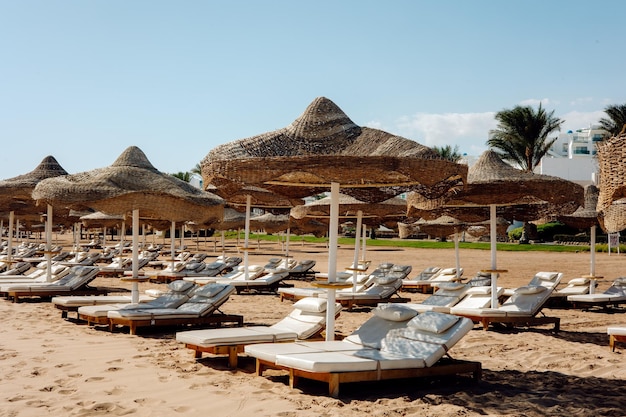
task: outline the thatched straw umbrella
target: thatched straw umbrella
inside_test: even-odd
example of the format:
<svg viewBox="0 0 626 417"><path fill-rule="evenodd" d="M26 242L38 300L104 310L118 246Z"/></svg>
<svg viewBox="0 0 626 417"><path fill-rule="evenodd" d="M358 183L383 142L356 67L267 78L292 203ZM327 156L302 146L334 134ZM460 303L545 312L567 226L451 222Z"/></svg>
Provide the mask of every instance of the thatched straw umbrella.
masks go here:
<svg viewBox="0 0 626 417"><path fill-rule="evenodd" d="M522 205L530 203L541 205L546 203L546 208L559 206L562 213L570 213L583 203L583 188L578 184L556 177L520 171L505 163L496 152L489 150L482 154L480 158L468 171L468 181L465 188L459 192L451 193L438 199L432 199L425 204L423 199L415 199L413 195L407 198L409 206L409 216L413 215L412 208L426 209L444 206L464 206L469 207L476 206L489 207L491 223L491 255L492 289L492 308L497 308L497 273L506 271L497 269L496 254L496 228L497 206Z"/></svg>
<svg viewBox="0 0 626 417"><path fill-rule="evenodd" d="M599 195L599 190L597 186L593 185L587 185L584 190L584 205L578 208L574 213L567 215L558 215L557 220L569 226L580 229L590 229L590 252L591 256L590 263L590 278L595 279L595 256L596 234L596 229L599 224L598 213L596 209ZM590 289L592 293L595 287L595 283L592 283Z"/></svg>
<svg viewBox="0 0 626 417"><path fill-rule="evenodd" d="M228 193L222 194L226 201L229 207L244 211L246 215L243 226L244 230L244 246L238 248L244 252L244 273L246 280L248 277L248 266L249 262L248 257L248 252L253 249L249 245L250 221L252 208L260 208L268 212L275 214L283 213L287 211L295 205L303 204L302 200L298 198L291 198L276 194L262 187L256 186L243 186L238 189L233 189ZM212 192L220 193L220 190L212 184L207 184L206 189Z"/></svg>
<svg viewBox="0 0 626 417"><path fill-rule="evenodd" d="M138 242L139 212L144 216L171 221L173 231L175 222L190 220L205 223L222 217L224 201L216 195L200 190L181 180L170 175L162 173L155 168L139 148L132 146L124 151L111 166L77 174L48 179L39 183L33 192L33 198L56 206L76 208L87 207L107 213L126 215L132 211L133 237L133 303L138 301Z"/></svg>
<svg viewBox="0 0 626 417"><path fill-rule="evenodd" d="M28 173L8 179L0 181L0 211L5 211L9 212L8 255L7 261L11 262L13 224L14 214L23 215L38 215L46 213L46 257L48 261L47 274L47 279L51 280L51 249L53 213L52 206L48 205L46 211L36 205L31 195L37 184L46 179L68 174L53 156L46 156L35 169Z"/></svg>
<svg viewBox="0 0 626 417"><path fill-rule="evenodd" d="M460 271L461 267L460 263L459 242L459 234L466 229L470 225L453 217L445 215L433 220L429 220L421 219L414 223L422 232L440 237L445 237L453 234L454 236L456 271L457 278L460 278Z"/></svg>
<svg viewBox="0 0 626 417"><path fill-rule="evenodd" d="M257 186L290 198L302 198L330 190L333 201L331 212L328 296L329 305L333 305L335 301L336 256L338 216L337 197L341 186L344 193L366 202L380 202L404 192L417 191L429 196L436 197L455 187L463 186L468 168L440 158L436 152L411 140L396 136L380 130L357 126L334 102L320 96L310 104L301 116L285 128L232 142L216 147L200 162L204 184L211 184L217 188L216 193L225 196L245 186ZM328 308L327 327L327 339L334 339L334 316Z"/></svg>
<svg viewBox="0 0 626 417"><path fill-rule="evenodd" d="M626 136L623 132L618 135L605 140L597 144L597 155L599 167L599 188L600 190L598 198L597 209L600 219L600 223L603 229L608 233L616 233L626 228Z"/></svg>
<svg viewBox="0 0 626 417"><path fill-rule="evenodd" d="M406 200L397 197L391 198L381 202L371 203L359 200L351 196L345 194L339 193L338 197L339 213L339 218L356 218L355 237L355 257L354 261L355 265L359 260L359 241L362 237L362 255L361 260L365 261L366 233L365 228L367 225L375 227L388 220L392 219L396 220L405 218L407 209ZM291 217L297 219L307 218L330 219L331 196L328 196L323 198L292 208L290 212Z"/></svg>

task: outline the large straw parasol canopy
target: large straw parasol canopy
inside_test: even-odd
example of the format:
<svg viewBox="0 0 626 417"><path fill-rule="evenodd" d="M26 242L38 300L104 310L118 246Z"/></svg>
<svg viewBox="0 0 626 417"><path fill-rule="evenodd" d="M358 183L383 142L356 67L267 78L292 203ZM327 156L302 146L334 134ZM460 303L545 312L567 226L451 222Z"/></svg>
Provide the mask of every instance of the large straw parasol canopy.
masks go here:
<svg viewBox="0 0 626 417"><path fill-rule="evenodd" d="M451 192L437 199L429 199L413 193L407 197L409 207L408 214L413 217L417 217L426 211L444 207L487 207L491 205L508 206L519 210L517 219L522 220L523 211L528 210L539 217L543 214L548 214L552 208L558 207L561 214L571 213L584 203L584 191L582 186L558 177L521 171L504 162L496 152L489 150L482 154L478 161L469 169L467 185L461 190ZM453 214L439 212L438 215L447 214L457 218L462 218L457 211Z"/></svg>
<svg viewBox="0 0 626 417"><path fill-rule="evenodd" d="M620 133L620 134L605 140L597 144L597 155L600 172L599 193L597 207L601 226L606 232L611 233L618 232L626 228L626 133Z"/></svg>
<svg viewBox="0 0 626 417"><path fill-rule="evenodd" d="M157 170L138 147L132 146L124 151L111 166L77 174L63 176L42 181L36 186L32 196L39 201L45 201L51 205L78 208L88 207L110 214L121 214L125 215L134 210L139 210L142 216L177 222L188 220L205 223L222 218L224 200L214 194L200 190L181 180Z"/></svg>
<svg viewBox="0 0 626 417"><path fill-rule="evenodd" d="M289 214L282 214L264 213L264 214L256 216L250 218L250 227L253 229L261 229L265 230L265 232L270 234L285 231L290 228Z"/></svg>
<svg viewBox="0 0 626 417"><path fill-rule="evenodd" d="M45 212L45 208L37 207L32 197L32 193L37 184L46 179L68 174L53 156L46 156L35 169L25 174L4 180L0 181L0 211L8 212L13 211L20 215L37 214Z"/></svg>
<svg viewBox="0 0 626 417"><path fill-rule="evenodd" d="M218 194L225 197L246 186L257 186L290 198L302 198L328 191L330 183L339 183L345 193L364 201L373 202L383 201L407 191L417 191L430 196L438 196L453 187L463 186L468 167L442 159L433 150L408 139L379 130L356 125L337 105L327 98L319 97L310 104L301 116L285 128L224 144L213 149L201 162L202 175L205 184L215 186Z"/></svg>
<svg viewBox="0 0 626 417"><path fill-rule="evenodd" d="M245 186L238 190L235 190L224 197L230 207L240 211L245 211L248 197L250 197L250 203L251 207L260 208L275 214L288 213L291 208L297 205L305 204L303 200L298 198L290 198L271 192L264 188L253 186ZM217 188L210 184L205 189L212 192L217 192Z"/></svg>
<svg viewBox="0 0 626 417"><path fill-rule="evenodd" d="M593 185L587 185L584 189L584 205L580 207L574 212L570 214L562 214L557 216L557 220L569 226L580 229L586 229L598 225L599 221L598 217L598 213L596 210L599 194L599 190L597 186Z"/></svg>

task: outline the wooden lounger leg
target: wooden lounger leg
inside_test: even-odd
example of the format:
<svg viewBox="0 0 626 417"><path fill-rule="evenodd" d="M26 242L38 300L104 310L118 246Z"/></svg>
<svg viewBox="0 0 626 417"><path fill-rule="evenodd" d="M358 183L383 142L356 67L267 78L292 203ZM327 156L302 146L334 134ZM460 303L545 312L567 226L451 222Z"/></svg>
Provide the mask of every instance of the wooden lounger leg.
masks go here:
<svg viewBox="0 0 626 417"><path fill-rule="evenodd" d="M202 352L199 350L194 350L194 358L197 359L201 359L202 357Z"/></svg>
<svg viewBox="0 0 626 417"><path fill-rule="evenodd" d="M616 351L615 350L615 345L616 341L614 335L610 335L610 339L609 346L612 352Z"/></svg>
<svg viewBox="0 0 626 417"><path fill-rule="evenodd" d="M233 346L229 346L228 349L228 353L229 367L233 369L237 368L238 360L238 347L239 346L235 345Z"/></svg>
<svg viewBox="0 0 626 417"><path fill-rule="evenodd" d="M264 367L259 359L257 359L256 362L256 367L255 371L257 376L262 376L264 368Z"/></svg>
<svg viewBox="0 0 626 417"><path fill-rule="evenodd" d="M297 377L295 374L293 369L291 367L289 370L289 385L291 389L294 389L297 383Z"/></svg>
<svg viewBox="0 0 626 417"><path fill-rule="evenodd" d="M481 322L483 326L483 330L488 330L489 324L489 320L487 319L482 319Z"/></svg>
<svg viewBox="0 0 626 417"><path fill-rule="evenodd" d="M329 382L328 380L329 388L329 395L334 398L338 397L339 393L339 374L335 373L331 373L329 377Z"/></svg>

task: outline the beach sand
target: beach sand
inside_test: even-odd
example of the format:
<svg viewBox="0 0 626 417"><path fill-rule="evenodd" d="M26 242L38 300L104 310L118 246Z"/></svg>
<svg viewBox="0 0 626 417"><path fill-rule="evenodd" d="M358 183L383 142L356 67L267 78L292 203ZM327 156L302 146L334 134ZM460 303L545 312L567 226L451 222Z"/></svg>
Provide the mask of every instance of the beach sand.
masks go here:
<svg viewBox="0 0 626 417"><path fill-rule="evenodd" d="M361 416L626 416L626 399L622 393L626 374L625 346L620 346L614 354L608 347L607 325L626 324L625 312L587 311L569 309L544 309L545 315L561 317L561 332L554 334L549 327L510 330L501 329L485 331L478 325L449 352L452 357L482 362L483 380L477 384L466 378L396 380L342 385L339 399L328 397L326 384L302 380L296 389L289 389L287 374L273 370L262 377L255 376L252 358L242 358L238 370L228 369L226 358L208 355L196 361L191 352L175 340L175 330L156 331L147 329L134 336L123 330L112 333L100 328L93 328L62 317L50 302L12 302L0 300L2 335L0 339L0 416L92 416L101 415L166 416ZM559 271L564 273L562 282L589 273L590 253L498 252L498 268L509 270L502 274L498 284L511 288L527 284L537 271ZM277 295L233 295L220 309L225 313L242 314L246 324L272 324L286 315L293 307L290 301L281 302ZM412 277L427 266L453 267L455 263L454 250L379 248L369 245L366 256L374 266L382 262L412 265ZM596 274L605 277L596 292L603 292L613 279L623 274L624 255L596 254ZM291 243L290 253L296 259L316 259L315 271L327 272L327 249L322 245ZM353 311L343 311L336 322L337 338L346 336L372 315L371 308L357 308ZM467 277L490 266L490 252L480 250L460 250L461 263ZM277 243L262 242L249 261L260 264L281 252ZM353 247L341 246L338 252L338 266L343 269L353 262ZM217 256L213 242L187 241L189 248ZM129 288L129 284L114 278L98 278L93 284ZM425 294L402 292L402 296L418 302L426 298ZM141 283L140 290L152 287L164 288L164 284ZM305 280L291 280L295 286L310 286ZM233 254L235 243L229 241L228 253Z"/></svg>

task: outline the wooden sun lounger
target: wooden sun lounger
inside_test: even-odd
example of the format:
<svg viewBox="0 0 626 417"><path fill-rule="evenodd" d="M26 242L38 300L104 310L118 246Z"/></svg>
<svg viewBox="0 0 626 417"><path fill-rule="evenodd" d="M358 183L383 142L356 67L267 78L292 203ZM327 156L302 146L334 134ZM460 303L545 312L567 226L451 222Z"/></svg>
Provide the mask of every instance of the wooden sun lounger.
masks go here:
<svg viewBox="0 0 626 417"><path fill-rule="evenodd" d="M454 375L471 374L473 380L477 382L482 379L482 366L479 362L442 358L438 363L430 367L422 368L414 368L364 371L342 372L312 372L289 367L280 366L268 361L257 359L255 372L257 376L262 376L264 371L269 369L286 370L289 374L289 388L296 388L300 378L314 380L328 383L328 392L331 397L339 397L339 384L355 382L380 381L394 379L437 377Z"/></svg>
<svg viewBox="0 0 626 417"><path fill-rule="evenodd" d="M243 316L239 315L234 315L215 312L205 316L195 317L182 317L160 318L132 319L123 317L113 318L109 318L110 329L112 330L117 326L127 326L131 335L136 335L137 328L144 327L190 326L197 326L214 325L217 327L227 324L239 326L243 326Z"/></svg>
<svg viewBox="0 0 626 417"><path fill-rule="evenodd" d="M275 326L256 326L249 328L245 327L219 330L207 330L211 332L220 332L212 334L212 338L208 335L210 342L204 343L196 341L197 337L193 337L193 332L182 332L177 334L177 340L185 341L185 347L194 351L194 359L200 359L203 353L209 353L215 355L227 355L229 368L236 368L238 363L238 354L243 353L246 345L261 343L269 343L292 342L296 340L322 340L321 336L326 327L325 319L326 311L319 306L326 306L326 301L318 298L302 299L294 305L294 311ZM335 320L340 314L342 305L336 304ZM307 311L312 305L316 311ZM207 332L201 330L197 332ZM226 330L228 334L223 333Z"/></svg>
<svg viewBox="0 0 626 417"><path fill-rule="evenodd" d="M374 315L351 334L341 341L301 342L252 345L246 347L245 352L256 359L256 372L260 377L266 369L282 370L288 372L290 387L295 387L301 378L309 379L328 383L329 395L338 397L340 384L348 382L379 381L398 378L431 377L470 373L474 380L480 380L483 368L479 362L455 360L449 357L448 351L472 329L472 322L468 319L442 313L430 312L419 314L407 306L392 304L381 304L374 311Z"/></svg>

